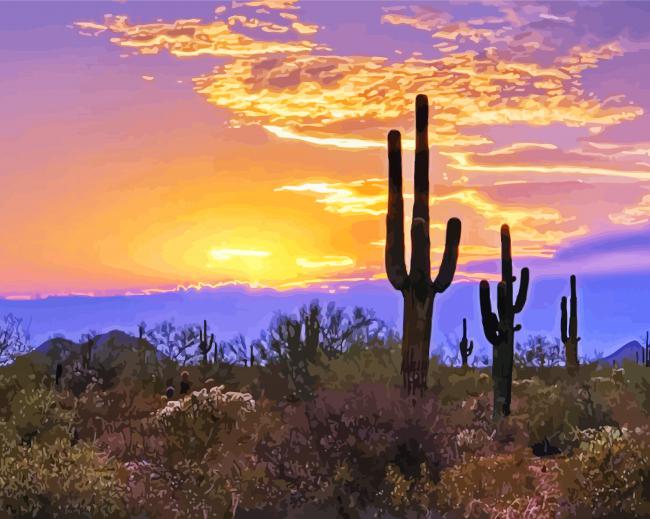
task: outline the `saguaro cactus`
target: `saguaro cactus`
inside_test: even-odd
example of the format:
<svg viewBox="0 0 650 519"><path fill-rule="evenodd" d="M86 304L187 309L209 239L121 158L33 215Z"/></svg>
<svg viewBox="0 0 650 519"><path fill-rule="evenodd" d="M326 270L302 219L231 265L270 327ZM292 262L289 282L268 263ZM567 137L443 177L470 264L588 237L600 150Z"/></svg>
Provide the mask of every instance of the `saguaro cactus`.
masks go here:
<svg viewBox="0 0 650 519"><path fill-rule="evenodd" d="M569 374L575 375L579 369L578 352L577 354L579 338L578 333L577 304L576 287L576 279L575 275L571 275L570 280L571 291L570 296L570 318L567 320L567 299L564 295L561 300L561 338L565 348L565 352L566 366ZM567 331L567 322L568 320L568 334Z"/></svg>
<svg viewBox="0 0 650 519"><path fill-rule="evenodd" d="M214 343L214 334L211 334L208 340L207 325L207 320L204 320L203 329L199 328L199 343L198 348L203 357L203 363L206 364L208 363L208 355Z"/></svg>
<svg viewBox="0 0 650 519"><path fill-rule="evenodd" d="M501 230L501 259L502 279L497 288L497 301L498 317L492 310L489 283L485 280L480 281L480 303L483 327L486 338L493 346L493 363L492 368L494 400L494 418L509 416L510 412L513 361L514 349L514 333L521 329L521 325L514 325L515 314L521 313L526 301L529 279L529 269L524 267L521 271L521 278L518 294L513 305L513 284L516 279L512 273L512 260L510 232L508 225L502 225Z"/></svg>
<svg viewBox="0 0 650 519"><path fill-rule="evenodd" d="M468 343L467 334L467 323L465 318L463 318L463 336L460 342L459 347L462 359L462 366L467 368L468 364L468 357L472 354L473 348L473 340Z"/></svg>
<svg viewBox="0 0 650 519"><path fill-rule="evenodd" d="M645 354L645 365L646 367L650 367L650 336L649 332L646 333Z"/></svg>
<svg viewBox="0 0 650 519"><path fill-rule="evenodd" d="M399 131L391 130L388 134L389 190L386 229L385 265L388 279L393 287L402 293L404 302L402 358L401 370L404 386L408 394L414 394L419 388L421 395L426 387L429 359L433 304L435 295L444 292L452 282L456 267L461 231L461 221L456 218L450 219L447 224L445 248L436 281L431 282L429 222L429 193L428 102L426 95L418 95L416 99L416 127L413 214L411 228L411 252L410 273L406 269L404 251L404 209L402 189L401 137Z"/></svg>

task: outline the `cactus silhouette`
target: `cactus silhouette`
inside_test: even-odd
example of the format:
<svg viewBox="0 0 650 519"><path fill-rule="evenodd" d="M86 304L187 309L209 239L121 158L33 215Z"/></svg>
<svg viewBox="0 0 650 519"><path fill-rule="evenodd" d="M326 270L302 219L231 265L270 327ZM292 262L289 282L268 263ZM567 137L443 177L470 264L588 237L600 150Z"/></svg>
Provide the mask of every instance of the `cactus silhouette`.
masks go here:
<svg viewBox="0 0 650 519"><path fill-rule="evenodd" d="M468 364L468 357L472 354L473 348L473 340L468 343L467 334L467 325L466 318L463 318L463 336L460 342L459 347L462 359L462 366L467 368Z"/></svg>
<svg viewBox="0 0 650 519"><path fill-rule="evenodd" d="M61 384L61 380L63 372L63 369L62 364L58 363L56 366L55 381L55 385L57 389L60 388Z"/></svg>
<svg viewBox="0 0 650 519"><path fill-rule="evenodd" d="M646 332L645 353L645 367L650 367L650 336L649 332Z"/></svg>
<svg viewBox="0 0 650 519"><path fill-rule="evenodd" d="M521 271L521 277L518 295L513 305L513 284L516 279L512 273L512 260L510 231L508 225L501 226L501 259L502 279L497 288L497 301L498 317L492 310L489 283L485 280L480 281L480 303L483 327L486 338L493 346L493 362L492 367L494 402L493 414L496 419L509 415L510 411L515 332L521 329L521 325L514 325L515 315L521 312L525 304L527 295L529 279L529 269L524 267Z"/></svg>
<svg viewBox="0 0 650 519"><path fill-rule="evenodd" d="M567 299L564 295L561 300L561 339L565 347L566 366L569 374L575 375L579 369L578 352L578 343L580 339L578 335L577 304L576 285L576 276L571 274L570 281L571 290L570 297L570 316L567 320ZM567 321L568 323L568 332L567 329Z"/></svg>
<svg viewBox="0 0 650 519"><path fill-rule="evenodd" d="M199 328L199 343L198 348L203 357L203 363L206 364L208 363L208 355L214 343L214 334L211 334L208 341L207 324L207 320L204 320L203 329Z"/></svg>
<svg viewBox="0 0 650 519"><path fill-rule="evenodd" d="M180 391L180 395L182 395L189 394L191 387L191 383L189 379L189 372L187 371L182 371L181 374Z"/></svg>
<svg viewBox="0 0 650 519"><path fill-rule="evenodd" d="M94 344L94 338L89 337L86 343L82 348L82 367L85 369L89 369L92 358L92 351Z"/></svg>
<svg viewBox="0 0 650 519"><path fill-rule="evenodd" d="M404 301L402 359L401 370L404 386L408 394L414 394L419 388L421 395L426 387L428 369L434 295L444 292L452 282L456 267L461 231L461 221L452 217L447 224L445 248L437 277L431 282L429 222L429 193L428 100L425 95L417 95L416 100L416 126L414 184L414 200L411 230L411 253L410 270L408 274L405 266L404 211L402 188L401 136L397 130L391 130L388 134L389 190L386 229L385 265L388 279L393 287L402 293Z"/></svg>

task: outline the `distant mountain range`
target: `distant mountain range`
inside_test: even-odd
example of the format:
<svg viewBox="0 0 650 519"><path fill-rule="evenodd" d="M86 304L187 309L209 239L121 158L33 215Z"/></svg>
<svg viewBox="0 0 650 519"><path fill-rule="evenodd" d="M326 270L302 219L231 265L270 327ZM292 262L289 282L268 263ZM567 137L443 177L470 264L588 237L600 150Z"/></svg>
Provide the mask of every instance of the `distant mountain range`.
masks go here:
<svg viewBox="0 0 650 519"><path fill-rule="evenodd" d="M642 362L644 347L638 341L634 340L627 343L612 353L598 360L598 363L605 364L612 366L615 362L617 366L621 367L624 360L641 363Z"/></svg>

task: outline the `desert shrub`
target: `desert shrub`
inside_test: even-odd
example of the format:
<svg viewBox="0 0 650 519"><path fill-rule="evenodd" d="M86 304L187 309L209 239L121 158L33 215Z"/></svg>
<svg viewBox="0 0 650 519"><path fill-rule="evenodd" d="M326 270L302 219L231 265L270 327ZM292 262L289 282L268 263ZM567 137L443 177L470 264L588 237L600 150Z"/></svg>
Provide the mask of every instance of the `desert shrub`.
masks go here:
<svg viewBox="0 0 650 519"><path fill-rule="evenodd" d="M547 386L537 378L533 378L525 387L525 411L527 416L529 439L529 444L535 448L536 453L542 444L544 448L539 454L552 454L571 446L575 441L575 432L581 429L614 423L607 408L599 402L594 400L589 387L560 382Z"/></svg>
<svg viewBox="0 0 650 519"><path fill-rule="evenodd" d="M633 515L640 517L650 514L650 435L647 429L634 432L624 429L606 426L601 428L584 430L579 433L580 446L566 462L558 481L566 496L566 506L569 514L576 516L590 512L593 517Z"/></svg>
<svg viewBox="0 0 650 519"><path fill-rule="evenodd" d="M35 441L42 443L50 442L56 439L62 439L71 437L75 414L72 410L64 409L56 395L51 390L40 388L30 390L22 389L14 396L10 406L10 415L5 422L6 434L13 435L18 442L28 445Z"/></svg>
<svg viewBox="0 0 650 519"><path fill-rule="evenodd" d="M71 517L122 517L124 509L121 498L123 491L118 465L97 453L89 444L76 441L73 431L76 415L73 409L64 408L60 397L50 390L43 388L19 389L12 400L8 418L0 422L0 504L3 511L19 517L50 516Z"/></svg>
<svg viewBox="0 0 650 519"><path fill-rule="evenodd" d="M208 390L195 391L179 400L169 402L154 414L151 425L151 433L157 435L162 445L158 456L153 459L148 484L153 476L163 479L165 483L157 482L158 486L163 485L171 495L175 508L184 516L201 513L216 517L222 517L239 504L245 507L254 507L259 478L263 478L263 471L257 465L254 453L257 442L272 424L264 419L268 411L260 410L250 394L234 392L225 392L223 386L216 386ZM147 500L155 498L148 495Z"/></svg>
<svg viewBox="0 0 650 519"><path fill-rule="evenodd" d="M338 357L330 358L323 354L320 363L312 368L314 374L320 381L320 387L335 389L349 389L361 383L372 383L396 386L401 385L402 379L400 373L401 353L398 347L379 347L367 348L355 345Z"/></svg>
<svg viewBox="0 0 650 519"><path fill-rule="evenodd" d="M438 509L452 517L552 517L554 507L552 500L548 499L547 513L527 516L523 515L527 509L531 509L540 492L539 484L529 470L530 456L521 451L513 453L467 459L465 463L443 470L436 491Z"/></svg>
<svg viewBox="0 0 650 519"><path fill-rule="evenodd" d="M438 379L439 389L439 396L441 403L445 403L464 400L470 397L475 397L491 391L491 378L488 374L475 369L458 370L446 368L446 370L442 370Z"/></svg>
<svg viewBox="0 0 650 519"><path fill-rule="evenodd" d="M435 505L435 484L427 467L427 463L421 463L418 475L409 478L403 474L399 466L392 464L387 465L385 476L378 493L380 510L404 516L410 512L423 516L429 512Z"/></svg>
<svg viewBox="0 0 650 519"><path fill-rule="evenodd" d="M625 385L618 387L620 393L614 396L612 404L620 407L626 423L633 427L647 422L650 411L650 370L644 366L632 362L626 361L624 364L624 373Z"/></svg>
<svg viewBox="0 0 650 519"><path fill-rule="evenodd" d="M101 517L112 518L127 517L122 497L125 491L124 473L117 462L105 458L84 442L71 447L69 439L60 438L44 443L40 443L27 447L13 443L0 441L2 453L0 457L0 504L2 511L14 517L63 517L69 518Z"/></svg>
<svg viewBox="0 0 650 519"><path fill-rule="evenodd" d="M286 506L295 506L309 501L321 503L345 501L359 510L377 501L377 489L384 483L389 465L397 467L401 475L409 480L436 480L441 468L455 462L454 432L447 430L435 398L428 396L414 401L404 398L399 388L376 384L362 384L348 391L322 389L317 392L314 400L287 407L283 412L283 433L271 439L259 455L269 467L271 480L283 482L289 502ZM391 506L390 491L383 494L387 508ZM426 476L421 468L426 466Z"/></svg>

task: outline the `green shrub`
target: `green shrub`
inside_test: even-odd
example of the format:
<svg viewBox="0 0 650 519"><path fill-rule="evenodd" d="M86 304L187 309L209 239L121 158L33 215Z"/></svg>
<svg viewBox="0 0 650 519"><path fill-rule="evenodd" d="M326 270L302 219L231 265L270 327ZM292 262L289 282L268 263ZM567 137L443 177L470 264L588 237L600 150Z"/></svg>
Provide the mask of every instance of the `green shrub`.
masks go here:
<svg viewBox="0 0 650 519"><path fill-rule="evenodd" d="M126 516L123 499L126 489L125 474L118 463L99 454L91 445L81 442L72 447L69 437L40 437L30 446L19 444L8 426L0 438L0 513L7 513L14 517L95 517L117 518Z"/></svg>

